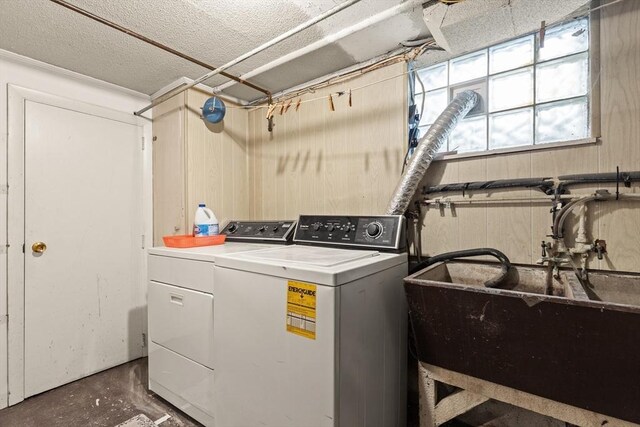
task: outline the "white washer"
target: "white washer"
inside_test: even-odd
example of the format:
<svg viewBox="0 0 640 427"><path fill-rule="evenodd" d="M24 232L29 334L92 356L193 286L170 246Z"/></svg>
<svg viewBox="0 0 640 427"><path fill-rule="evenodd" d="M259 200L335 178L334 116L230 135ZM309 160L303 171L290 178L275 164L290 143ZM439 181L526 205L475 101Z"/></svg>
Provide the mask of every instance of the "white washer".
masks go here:
<svg viewBox="0 0 640 427"><path fill-rule="evenodd" d="M367 426L406 426L406 350L407 312L402 280L407 274L407 255L403 253L384 253L370 248L397 250L403 238L403 217L301 217L296 230L297 243L313 243L313 247L298 245L221 256L217 258L214 275L216 286L216 309L214 313L214 364L216 371L214 394L216 427L270 426L274 427ZM376 237L369 238L366 231L373 222L383 230L375 230ZM336 247L361 248L357 249L340 249Z"/></svg>
<svg viewBox="0 0 640 427"><path fill-rule="evenodd" d="M228 242L222 245L182 249L162 247L149 249L148 265L149 277L148 300L149 358L149 388L156 393L205 425L212 426L214 422L213 392L214 388L213 333L214 302L217 298L214 277L214 268L217 256L280 247L278 244L267 244L263 242L286 243L290 241L295 221L244 222L232 221L221 231L227 235Z"/></svg>

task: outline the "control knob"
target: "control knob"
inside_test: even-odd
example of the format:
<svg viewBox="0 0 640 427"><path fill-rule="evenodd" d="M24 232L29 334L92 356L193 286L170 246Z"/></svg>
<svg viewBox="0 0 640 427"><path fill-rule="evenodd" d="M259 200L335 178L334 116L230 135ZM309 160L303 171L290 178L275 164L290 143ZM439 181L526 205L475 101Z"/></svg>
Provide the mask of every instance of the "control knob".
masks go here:
<svg viewBox="0 0 640 427"><path fill-rule="evenodd" d="M233 223L228 226L228 233L232 234L236 232L238 228L238 225L235 223Z"/></svg>
<svg viewBox="0 0 640 427"><path fill-rule="evenodd" d="M371 222L373 223L368 224L366 228L366 235L369 237L374 239L379 237L382 233L383 229L381 224L376 222Z"/></svg>
<svg viewBox="0 0 640 427"><path fill-rule="evenodd" d="M262 232L261 233L267 230L267 226L265 225L261 226L258 230L258 232Z"/></svg>
<svg viewBox="0 0 640 427"><path fill-rule="evenodd" d="M316 231L320 230L320 229L322 225L323 224L317 223L316 223L312 225L314 231Z"/></svg>
<svg viewBox="0 0 640 427"><path fill-rule="evenodd" d="M334 229L334 225L332 224L328 224L327 229L328 232L332 232Z"/></svg>

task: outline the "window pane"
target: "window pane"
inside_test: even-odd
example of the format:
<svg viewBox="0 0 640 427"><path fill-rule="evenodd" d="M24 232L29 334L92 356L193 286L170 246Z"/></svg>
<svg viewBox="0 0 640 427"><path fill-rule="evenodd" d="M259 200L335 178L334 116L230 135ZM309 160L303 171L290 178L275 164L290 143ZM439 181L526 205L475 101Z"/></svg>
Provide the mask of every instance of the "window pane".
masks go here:
<svg viewBox="0 0 640 427"><path fill-rule="evenodd" d="M448 72L448 62L444 62L418 71L418 74L425 87L426 91L447 86ZM422 91L420 84L416 80L416 91Z"/></svg>
<svg viewBox="0 0 640 427"><path fill-rule="evenodd" d="M533 137L533 108L529 107L523 109L499 113L490 115L489 124L489 145L490 149L494 149L526 145L531 145Z"/></svg>
<svg viewBox="0 0 640 427"><path fill-rule="evenodd" d="M583 95L587 94L589 78L587 53L584 53L537 65L536 75L537 86L536 101L541 102Z"/></svg>
<svg viewBox="0 0 640 427"><path fill-rule="evenodd" d="M487 146L486 120L486 116L482 116L466 119L458 123L458 124L453 131L449 139L449 144L451 151L457 150L459 152L470 152L485 151Z"/></svg>
<svg viewBox="0 0 640 427"><path fill-rule="evenodd" d="M589 45L588 28L588 19L582 19L570 22L546 30L544 41L544 47L539 48L538 61L543 61L574 53L586 51Z"/></svg>
<svg viewBox="0 0 640 427"><path fill-rule="evenodd" d="M544 143L574 140L588 137L588 108L587 97L576 99L557 102L541 105L536 108L536 143Z"/></svg>
<svg viewBox="0 0 640 427"><path fill-rule="evenodd" d="M507 42L490 48L489 51L489 57L490 73L493 74L532 64L534 53L534 35Z"/></svg>
<svg viewBox="0 0 640 427"><path fill-rule="evenodd" d="M423 116L420 121L420 125L424 125L433 123L446 107L448 102L447 88L439 90L433 91L426 93L425 104ZM421 99L418 99L417 104L418 111L419 111Z"/></svg>
<svg viewBox="0 0 640 427"><path fill-rule="evenodd" d="M478 78L487 75L487 53L486 49L481 51L477 52L454 59L450 60L450 84L453 84Z"/></svg>
<svg viewBox="0 0 640 427"><path fill-rule="evenodd" d="M508 109L533 104L533 67L527 68L493 76L489 78L489 111L494 111Z"/></svg>

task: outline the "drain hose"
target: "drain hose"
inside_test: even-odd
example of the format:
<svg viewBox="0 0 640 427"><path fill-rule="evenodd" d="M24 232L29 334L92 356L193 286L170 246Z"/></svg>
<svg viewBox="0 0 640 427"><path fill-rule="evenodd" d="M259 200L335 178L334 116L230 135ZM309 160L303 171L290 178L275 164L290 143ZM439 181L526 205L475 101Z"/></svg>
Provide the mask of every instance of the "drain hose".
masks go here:
<svg viewBox="0 0 640 427"><path fill-rule="evenodd" d="M446 261L461 258L488 255L497 258L501 264L501 270L500 274L484 283L485 286L492 288L500 286L505 280L511 268L511 263L507 256L502 252L496 249L490 248L479 248L477 249L469 249L444 253L428 258L421 266L423 268L438 262Z"/></svg>

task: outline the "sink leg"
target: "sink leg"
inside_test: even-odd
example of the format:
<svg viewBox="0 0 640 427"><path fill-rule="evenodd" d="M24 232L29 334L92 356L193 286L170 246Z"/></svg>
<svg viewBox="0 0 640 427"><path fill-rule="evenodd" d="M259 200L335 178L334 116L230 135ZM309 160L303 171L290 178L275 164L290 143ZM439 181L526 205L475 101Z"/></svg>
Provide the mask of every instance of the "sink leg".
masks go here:
<svg viewBox="0 0 640 427"><path fill-rule="evenodd" d="M488 401L488 397L463 389L458 390L439 400L437 393L437 381L427 367L418 362L419 375L420 413L420 427L437 427L474 408Z"/></svg>
<svg viewBox="0 0 640 427"><path fill-rule="evenodd" d="M420 412L419 416L420 422L420 427L436 427L435 408L437 400L436 391L436 382L430 377L426 368L419 362L418 361L419 387L419 408Z"/></svg>

